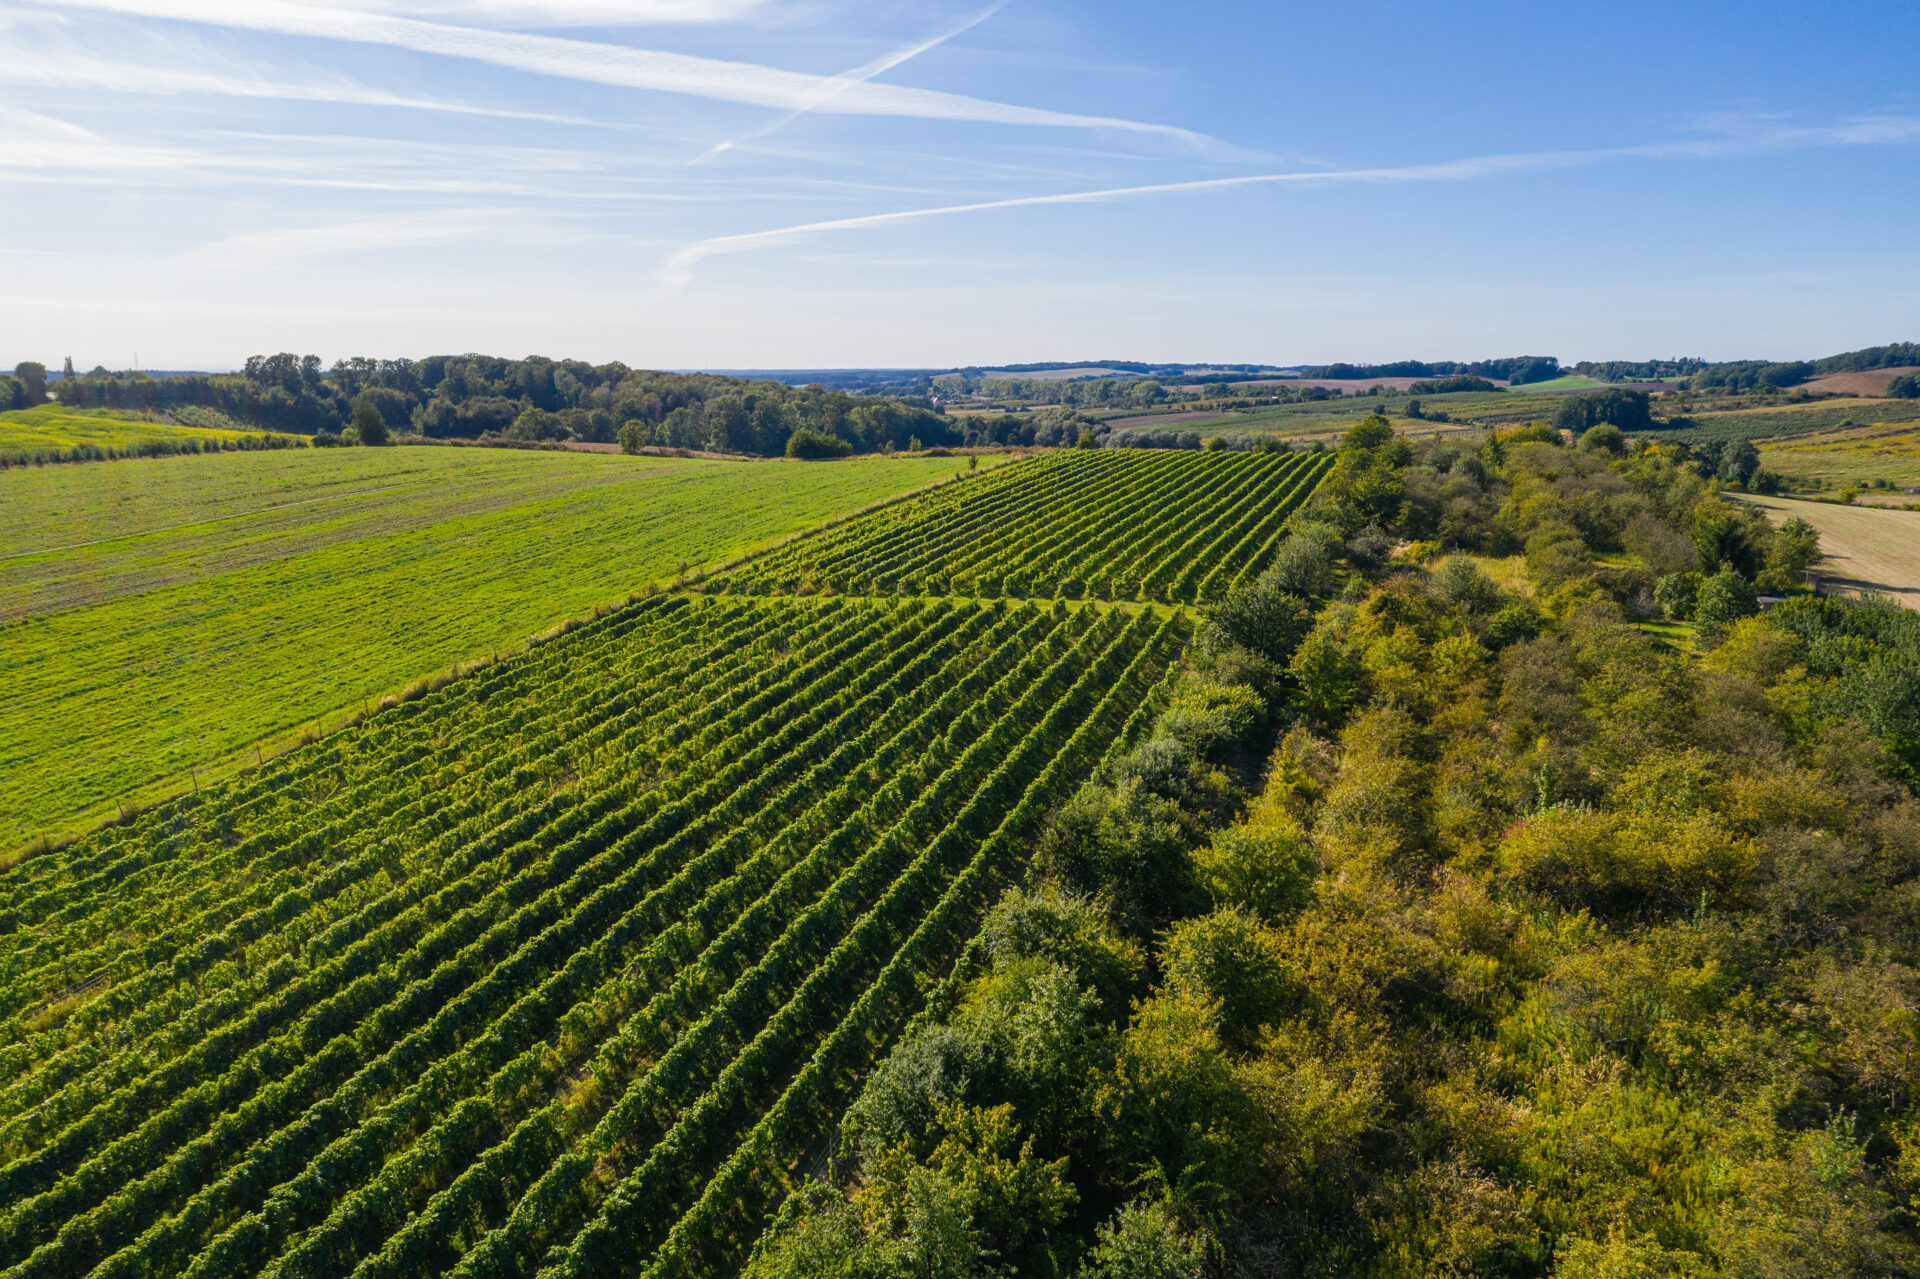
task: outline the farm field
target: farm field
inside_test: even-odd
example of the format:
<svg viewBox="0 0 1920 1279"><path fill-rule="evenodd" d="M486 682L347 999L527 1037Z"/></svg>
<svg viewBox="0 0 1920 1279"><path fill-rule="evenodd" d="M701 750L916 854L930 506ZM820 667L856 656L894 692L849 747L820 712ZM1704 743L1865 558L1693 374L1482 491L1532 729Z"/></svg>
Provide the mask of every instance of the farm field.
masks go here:
<svg viewBox="0 0 1920 1279"><path fill-rule="evenodd" d="M1808 390L1818 393L1877 396L1885 395L1889 384L1896 378L1909 373L1920 372L1920 368L1902 366L1871 370L1833 374L1811 380L1805 384Z"/></svg>
<svg viewBox="0 0 1920 1279"><path fill-rule="evenodd" d="M1216 415L1181 415L1179 421L1160 414L1160 421L1124 415L1101 415L1123 439L1130 430L1193 430L1205 436L1237 436L1241 434L1269 434L1290 440L1331 440L1371 412L1405 422L1409 399L1419 399L1424 409L1440 409L1462 421L1533 421L1552 411L1542 401L1457 391L1449 396L1368 396L1271 405L1243 413L1220 413ZM1445 422L1419 422L1420 430L1443 430Z"/></svg>
<svg viewBox="0 0 1920 1279"><path fill-rule="evenodd" d="M216 442L233 446L255 433L190 427L152 421L136 412L104 409L76 409L50 404L28 409L0 412L0 462L67 452L83 445L118 453L129 452L143 445Z"/></svg>
<svg viewBox="0 0 1920 1279"><path fill-rule="evenodd" d="M1852 483L1883 481L1901 489L1920 487L1920 424L1909 426L1898 424L1887 426L1852 427L1794 438L1785 444L1761 448L1762 466L1801 484L1817 480L1823 487L1840 488Z"/></svg>
<svg viewBox="0 0 1920 1279"><path fill-rule="evenodd" d="M1261 571L1284 532L1285 517L1307 497L1332 461L1331 455L1295 453L1268 454L1166 450L1073 450L1003 470L984 480L959 486L794 543L705 585L713 591L994 596L1083 597L1191 602L1217 597Z"/></svg>
<svg viewBox="0 0 1920 1279"><path fill-rule="evenodd" d="M836 1119L853 1086L955 964L1041 817L1146 722L1189 625L1182 615L1039 603L718 598L676 593L651 597L245 774L0 874L8 930L0 939L7 1075L0 1104L0 1263L33 1274L684 1274L737 1260Z"/></svg>
<svg viewBox="0 0 1920 1279"><path fill-rule="evenodd" d="M1742 498L1764 509L1777 524L1795 515L1808 521L1819 532L1824 555L1815 572L1827 582L1849 592L1870 591L1885 594L1907 607L1920 610L1920 512L1797 501L1777 498Z"/></svg>
<svg viewBox="0 0 1920 1279"><path fill-rule="evenodd" d="M1611 384L1584 375L1568 374L1561 377L1509 387L1510 392L1518 394L1547 394L1604 389Z"/></svg>
<svg viewBox="0 0 1920 1279"><path fill-rule="evenodd" d="M1920 400L1838 399L1795 404L1727 410L1685 411L1694 426L1652 433L1663 438L1688 439L1748 439L1757 441L1823 432L1853 426L1911 422L1920 423Z"/></svg>
<svg viewBox="0 0 1920 1279"><path fill-rule="evenodd" d="M954 474L952 459L743 464L474 449L296 450L0 472L0 500L10 515L0 536L0 674L11 694L0 707L0 851L86 827L126 803L200 784L313 726L456 663L520 645L531 634L676 574L681 564L714 566L753 547Z"/></svg>

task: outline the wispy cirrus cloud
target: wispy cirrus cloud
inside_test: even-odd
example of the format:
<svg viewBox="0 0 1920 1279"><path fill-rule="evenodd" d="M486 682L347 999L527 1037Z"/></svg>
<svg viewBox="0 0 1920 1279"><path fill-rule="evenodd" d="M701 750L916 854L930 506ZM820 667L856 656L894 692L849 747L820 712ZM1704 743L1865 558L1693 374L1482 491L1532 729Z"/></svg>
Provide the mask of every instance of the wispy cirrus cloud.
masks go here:
<svg viewBox="0 0 1920 1279"><path fill-rule="evenodd" d="M630 25L709 24L736 21L765 8L763 0L336 0L335 7L439 20L452 19L468 25L539 28Z"/></svg>
<svg viewBox="0 0 1920 1279"><path fill-rule="evenodd" d="M1813 148L1893 145L1920 142L1920 118L1884 114L1813 126L1765 125L1749 120L1744 128L1720 127L1710 136L1635 146L1495 154L1426 164L1279 172L1024 196L831 219L693 241L670 254L656 272L660 284L679 289L690 283L696 266L707 258L785 246L812 236L1025 207L1103 203L1153 197L1267 186L1318 186L1463 182L1527 173L1578 168L1631 159L1705 159L1736 154Z"/></svg>
<svg viewBox="0 0 1920 1279"><path fill-rule="evenodd" d="M814 103L794 108L767 124L714 146L689 163L702 163L747 142L769 135L855 85L864 83L976 27L1003 9L1010 0L998 1L955 26L928 39L902 47L860 66L827 79L822 84Z"/></svg>
<svg viewBox="0 0 1920 1279"><path fill-rule="evenodd" d="M522 215L517 209L441 210L245 232L202 244L180 256L184 261L283 266L298 261L330 259L369 251L429 246L491 233L518 221Z"/></svg>
<svg viewBox="0 0 1920 1279"><path fill-rule="evenodd" d="M0 84L159 96L197 95L358 105L593 127L600 122L577 117L491 107L457 101L393 93L348 80L306 81L144 62L132 62L37 50L32 57L0 59Z"/></svg>
<svg viewBox="0 0 1920 1279"><path fill-rule="evenodd" d="M328 8L282 0L62 0L66 6L313 38L396 47L433 55L468 59L546 76L786 110L862 116L884 116L1031 127L1111 130L1168 138L1201 150L1219 150L1217 140L1175 126L1027 107L934 90L824 76L747 63L552 36L457 26L368 12Z"/></svg>

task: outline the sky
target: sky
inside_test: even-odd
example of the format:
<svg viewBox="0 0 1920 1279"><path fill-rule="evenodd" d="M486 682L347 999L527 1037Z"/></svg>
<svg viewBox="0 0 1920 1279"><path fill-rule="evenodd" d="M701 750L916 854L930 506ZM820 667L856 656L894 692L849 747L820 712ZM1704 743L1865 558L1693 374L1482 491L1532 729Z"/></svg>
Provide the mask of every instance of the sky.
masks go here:
<svg viewBox="0 0 1920 1279"><path fill-rule="evenodd" d="M0 0L0 363L218 370L265 351L391 357L474 351L672 368L912 367L1087 359L1301 363L1538 354L1574 359L1802 358L1920 336L1920 24L1905 3L1418 4L1162 3L1100 0Z"/></svg>

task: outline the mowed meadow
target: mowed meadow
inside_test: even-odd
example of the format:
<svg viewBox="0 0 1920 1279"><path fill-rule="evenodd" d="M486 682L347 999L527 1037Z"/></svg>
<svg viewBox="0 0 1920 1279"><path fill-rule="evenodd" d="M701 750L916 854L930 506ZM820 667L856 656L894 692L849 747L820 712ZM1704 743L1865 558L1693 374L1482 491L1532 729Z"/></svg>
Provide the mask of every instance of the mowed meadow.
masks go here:
<svg viewBox="0 0 1920 1279"><path fill-rule="evenodd" d="M243 453L32 468L0 472L0 628L0 677L9 693L0 709L0 854L75 831L155 796L192 787L452 665L519 646L536 633L689 569L714 565L847 512L956 476L954 458L863 459L824 466L470 449L406 448Z"/></svg>

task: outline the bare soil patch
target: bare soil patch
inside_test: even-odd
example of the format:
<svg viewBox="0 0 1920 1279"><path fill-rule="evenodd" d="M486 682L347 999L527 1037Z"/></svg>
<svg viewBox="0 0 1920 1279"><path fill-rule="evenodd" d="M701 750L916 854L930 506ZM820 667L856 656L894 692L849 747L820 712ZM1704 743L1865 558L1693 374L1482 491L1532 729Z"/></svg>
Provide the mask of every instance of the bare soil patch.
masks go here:
<svg viewBox="0 0 1920 1279"><path fill-rule="evenodd" d="M1894 378L1904 374L1920 371L1916 366L1834 374L1804 383L1810 392L1860 396L1885 396L1888 385Z"/></svg>

